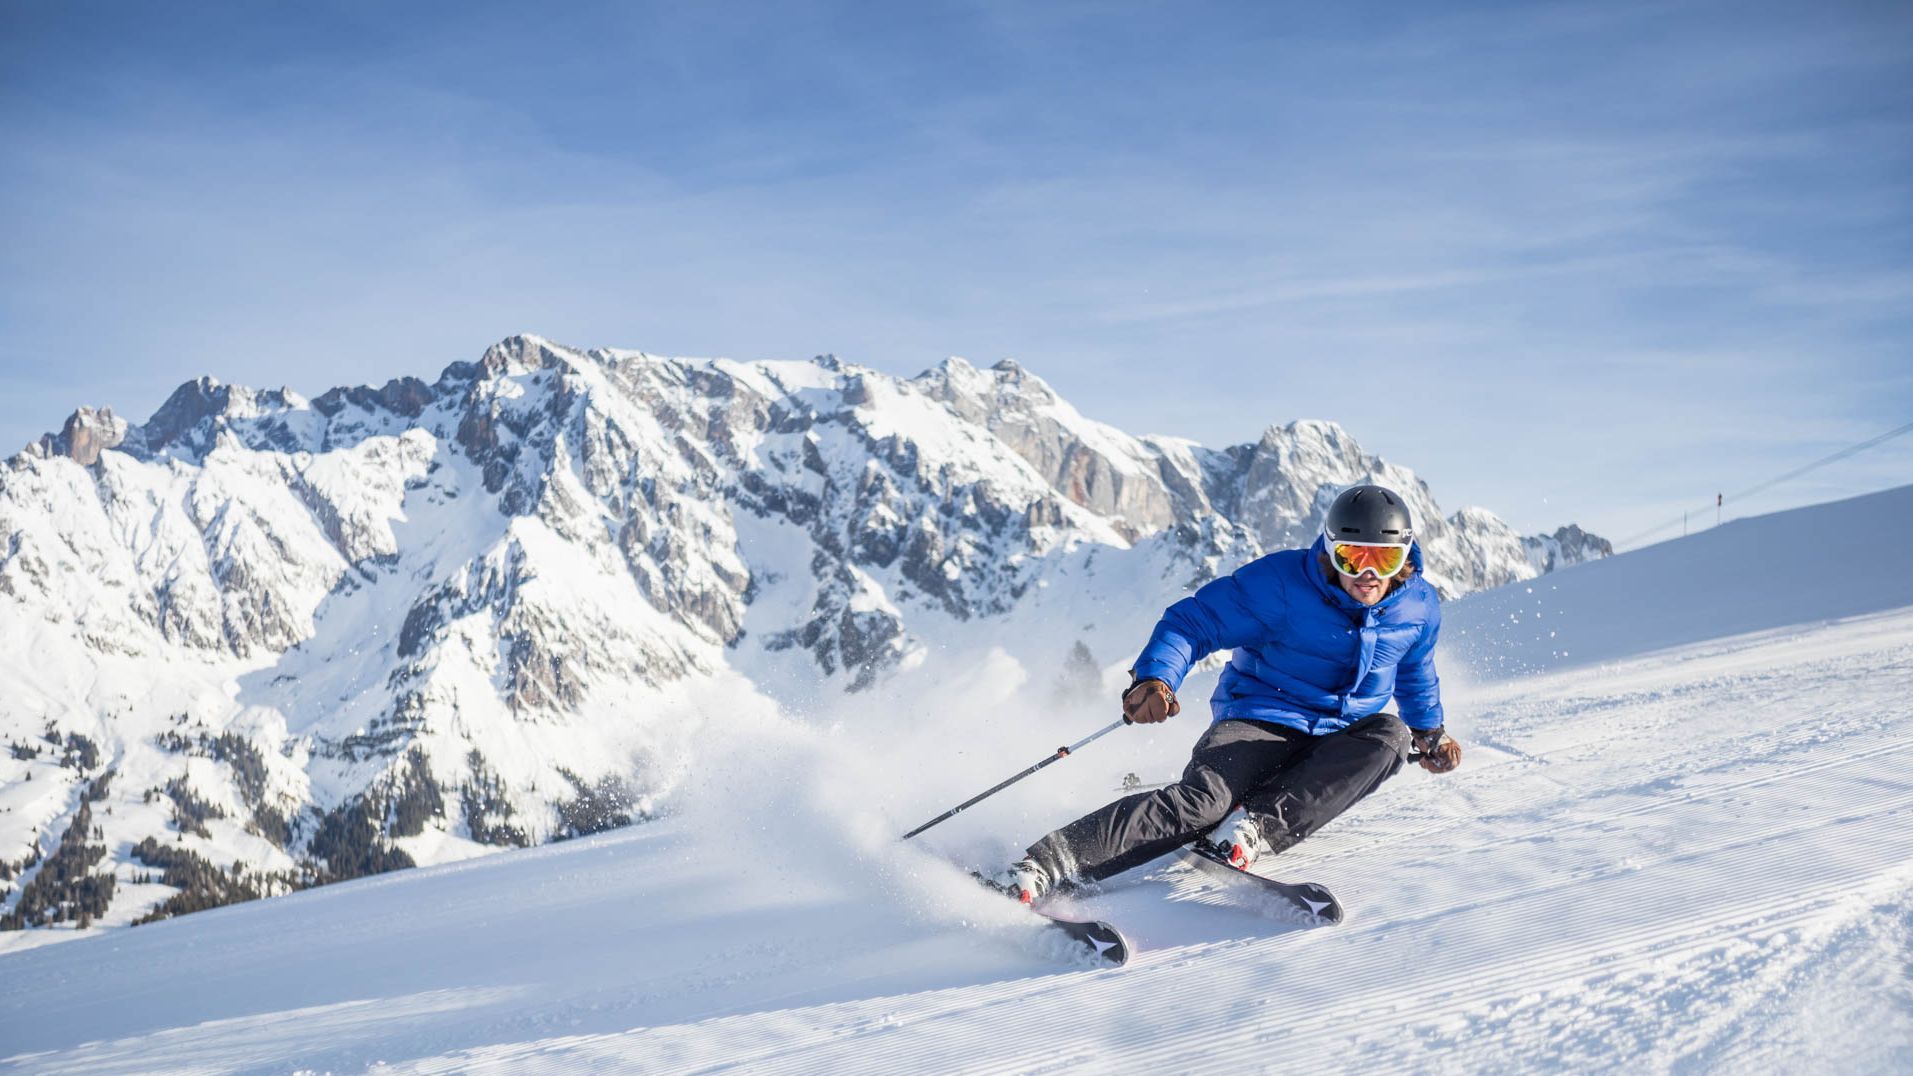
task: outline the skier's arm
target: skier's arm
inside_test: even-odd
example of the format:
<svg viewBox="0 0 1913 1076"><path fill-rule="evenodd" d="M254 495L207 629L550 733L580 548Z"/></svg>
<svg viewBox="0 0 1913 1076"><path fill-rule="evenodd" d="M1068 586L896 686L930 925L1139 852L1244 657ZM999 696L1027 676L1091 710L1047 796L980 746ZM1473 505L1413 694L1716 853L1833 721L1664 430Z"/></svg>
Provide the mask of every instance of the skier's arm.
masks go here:
<svg viewBox="0 0 1913 1076"><path fill-rule="evenodd" d="M1397 670L1395 698L1403 720L1413 731L1413 745L1421 753L1421 768L1440 775L1454 770L1461 761L1461 746L1444 732L1445 717L1439 694L1439 679L1435 669L1433 652L1440 628L1440 609L1436 604L1422 637L1404 658Z"/></svg>
<svg viewBox="0 0 1913 1076"><path fill-rule="evenodd" d="M1436 730L1444 725L1444 713L1440 698L1440 687L1434 659L1434 651L1440 629L1441 617L1439 605L1433 605L1431 615L1415 645L1405 654L1397 669L1394 696L1403 722L1415 731Z"/></svg>
<svg viewBox="0 0 1913 1076"><path fill-rule="evenodd" d="M1280 595L1276 587L1259 586L1253 603L1243 577L1254 565L1209 582L1192 595L1171 605L1159 620L1132 671L1137 680L1159 679L1172 690L1178 689L1191 667L1210 653L1264 640L1270 635L1266 624L1275 618L1268 607L1270 599Z"/></svg>

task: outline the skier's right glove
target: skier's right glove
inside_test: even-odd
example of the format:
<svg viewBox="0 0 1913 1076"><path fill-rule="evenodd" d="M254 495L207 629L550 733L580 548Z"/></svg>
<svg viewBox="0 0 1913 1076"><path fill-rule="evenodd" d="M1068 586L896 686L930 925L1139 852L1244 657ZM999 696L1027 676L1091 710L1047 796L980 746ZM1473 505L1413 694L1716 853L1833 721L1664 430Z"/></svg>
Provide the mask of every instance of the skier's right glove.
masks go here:
<svg viewBox="0 0 1913 1076"><path fill-rule="evenodd" d="M1180 712L1180 706L1173 691L1164 681L1156 678L1147 678L1135 682L1127 689L1122 698L1124 716L1129 722L1143 724L1160 722Z"/></svg>
<svg viewBox="0 0 1913 1076"><path fill-rule="evenodd" d="M1429 772L1439 774L1450 772L1459 766L1462 752L1459 743L1447 735L1444 728L1439 726L1428 730L1413 730L1412 740L1415 748L1421 755L1420 766Z"/></svg>

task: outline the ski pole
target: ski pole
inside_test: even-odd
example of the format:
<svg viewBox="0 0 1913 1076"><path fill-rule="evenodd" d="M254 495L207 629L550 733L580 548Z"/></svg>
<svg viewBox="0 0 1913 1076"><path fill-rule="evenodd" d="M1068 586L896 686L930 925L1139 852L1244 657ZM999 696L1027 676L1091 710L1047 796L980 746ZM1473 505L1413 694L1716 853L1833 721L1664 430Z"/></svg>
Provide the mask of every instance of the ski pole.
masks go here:
<svg viewBox="0 0 1913 1076"><path fill-rule="evenodd" d="M1055 753L968 800L943 813L903 835L901 840L907 840L940 823L1050 764L1064 758L1100 737L1131 722L1125 717L1100 729L1074 744L1058 748Z"/></svg>

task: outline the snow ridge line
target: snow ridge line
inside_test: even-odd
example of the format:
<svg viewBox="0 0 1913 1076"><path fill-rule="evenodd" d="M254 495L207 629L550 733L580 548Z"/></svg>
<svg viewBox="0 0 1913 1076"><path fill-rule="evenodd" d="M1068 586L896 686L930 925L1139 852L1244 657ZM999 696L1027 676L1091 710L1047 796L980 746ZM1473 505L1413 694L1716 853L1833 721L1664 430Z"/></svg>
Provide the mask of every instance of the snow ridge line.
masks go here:
<svg viewBox="0 0 1913 1076"><path fill-rule="evenodd" d="M1008 979L977 986L935 990L788 1009L721 1015L681 1024L661 1025L606 1035L573 1036L469 1050L443 1057L408 1061L411 1071L434 1073L461 1071L576 1071L577 1058L559 1058L547 1066L536 1065L536 1055L599 1046L628 1046L634 1036L655 1048L654 1052L619 1050L610 1056L627 1065L640 1058L652 1063L640 1066L692 1075L736 1070L753 1072L818 1071L792 1055L858 1040L874 1030L893 1035L919 1025L991 1021L981 1015L1003 1006L1065 999L1082 987L1085 977L1105 977L1122 974L1114 969L1071 971ZM714 1026L729 1021L743 1024L739 1035L719 1034L727 1046L720 1061L699 1060L696 1050L677 1049L674 1039L686 1038L693 1047L708 1044ZM915 1068L907 1051L893 1068L858 1063L831 1066L834 1071L908 1071ZM963 999L961 1004L897 1012L915 999L937 998L946 994ZM738 1039L755 1033L764 1040L740 1048ZM775 1033L796 1024L805 1030L789 1038ZM767 1020L775 1025L764 1034L756 1025ZM825 1018L805 1019L803 1014L815 1014Z"/></svg>
<svg viewBox="0 0 1913 1076"><path fill-rule="evenodd" d="M1689 803L1714 799L1721 795L1744 790L1895 752L1913 753L1913 737L1902 737L1839 757L1796 765L1771 773L1701 789L1683 790L1670 799L1648 799L1641 803L1598 815L1581 817L1552 829L1553 833L1664 811L1672 802ZM1411 829L1394 829L1363 842L1339 845L1311 854L1285 856L1298 870L1444 830L1453 822L1443 818L1434 823ZM1725 760L1708 770L1669 770L1623 788L1607 790L1611 795L1623 795L1674 778L1702 776L1734 765L1733 760ZM1431 852L1426 858L1435 859L1524 843L1532 836L1524 832L1461 848ZM1773 755L1760 760L1761 764L1778 761Z"/></svg>
<svg viewBox="0 0 1913 1076"><path fill-rule="evenodd" d="M1697 858L1697 853L1684 849L1653 858L1632 860L1624 865L1587 870L1557 877L1544 885L1506 889L1465 906L1475 908L1504 903L1524 897L1580 888L1592 882L1636 873L1646 868L1661 866ZM1816 821L1778 830L1767 829L1755 836L1714 846L1703 854L1709 854L1755 848L1771 839L1796 837L1845 822L1861 820L1860 816L1838 816L1830 821ZM1913 791L1906 795L1880 805L1874 809L1901 813L1913 808ZM1430 912L1423 915L1390 920L1380 926L1410 926L1438 918L1443 912Z"/></svg>
<svg viewBox="0 0 1913 1076"><path fill-rule="evenodd" d="M1877 955L1882 965L1893 958L1888 953L1905 953L1913 939L1913 863L1898 873L1889 891L1856 893L1852 898L1858 909L1855 915L1831 927L1818 942L1812 958L1820 967L1810 967L1807 956L1791 963L1769 994L1787 996L1786 1002L1768 1004L1769 1009L1779 1007L1796 1020L1809 1019L1800 1013L1797 996L1815 975L1844 978L1852 973L1851 965L1829 968L1827 961L1858 955L1852 950L1883 942L1894 948ZM1758 1025L1751 1032L1723 1020L1708 1031L1705 1040L1693 1050L1695 1064L1719 1071L1751 1071L1775 1068L1773 1056L1760 1056L1759 1050L1767 1049L1771 1026ZM1890 1049L1902 1060L1913 1047L1913 1037L1903 1033L1898 1039L1876 1040L1883 1058ZM1801 1059L1804 1053L1796 1046L1787 1060ZM1887 938L1869 936L1882 931ZM1866 1025L1855 1023L1847 1025L1856 1029ZM1892 1005L1889 999L1880 1008ZM1737 1029L1742 1033L1731 1039Z"/></svg>

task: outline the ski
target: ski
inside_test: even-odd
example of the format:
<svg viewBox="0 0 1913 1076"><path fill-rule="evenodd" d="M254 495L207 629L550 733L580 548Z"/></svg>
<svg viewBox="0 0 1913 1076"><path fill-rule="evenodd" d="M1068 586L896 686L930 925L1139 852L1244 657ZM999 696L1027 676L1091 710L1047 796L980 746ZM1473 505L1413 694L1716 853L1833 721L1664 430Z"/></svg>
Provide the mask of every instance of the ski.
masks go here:
<svg viewBox="0 0 1913 1076"><path fill-rule="evenodd" d="M1079 921L1065 919L1031 907L1032 913L1042 918L1054 932L1068 938L1071 944L1094 963L1102 966L1119 967L1127 961L1131 951L1128 941L1114 925L1099 920Z"/></svg>
<svg viewBox="0 0 1913 1076"><path fill-rule="evenodd" d="M1102 966L1122 966L1128 959L1131 949L1128 941L1114 925L1100 920L1079 921L1064 918L1018 900L1019 905L1043 921L1048 933L1060 940L1067 939L1064 946L1072 956L1085 957L1090 963ZM1015 892L999 885L977 871L972 871L971 876L977 883L990 891L1017 900Z"/></svg>
<svg viewBox="0 0 1913 1076"><path fill-rule="evenodd" d="M1205 841L1195 841L1178 852L1185 861L1209 874L1229 880L1233 884L1241 886L1271 902L1264 905L1268 911L1301 915L1313 924L1340 924L1344 918L1344 910L1335 896L1324 886L1310 882L1291 883L1274 880L1237 868Z"/></svg>

